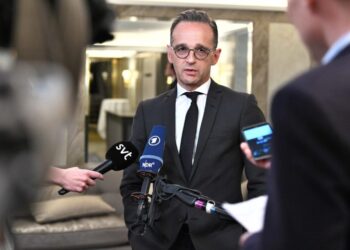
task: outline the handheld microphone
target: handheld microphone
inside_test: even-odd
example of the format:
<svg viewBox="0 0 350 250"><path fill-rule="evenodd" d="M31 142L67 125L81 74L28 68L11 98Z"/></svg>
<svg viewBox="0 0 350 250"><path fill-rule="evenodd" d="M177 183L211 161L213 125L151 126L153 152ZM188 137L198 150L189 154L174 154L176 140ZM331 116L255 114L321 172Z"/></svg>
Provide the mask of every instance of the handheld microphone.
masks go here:
<svg viewBox="0 0 350 250"><path fill-rule="evenodd" d="M115 144L108 150L105 157L108 160L106 160L100 164L95 168L92 170L103 174L111 170L117 171L125 169L127 167L133 163L137 158L139 154L137 149L136 148L131 142L127 141L123 141ZM69 192L69 191L63 188L62 188L57 192L61 195L63 195Z"/></svg>
<svg viewBox="0 0 350 250"><path fill-rule="evenodd" d="M153 127L142 155L140 158L140 166L137 174L143 178L143 184L142 182L141 192L137 194L137 199L139 199L137 211L138 220L142 217L142 213L146 205L145 204L149 190L151 182L158 173L163 164L163 157L165 142L165 126L157 125Z"/></svg>

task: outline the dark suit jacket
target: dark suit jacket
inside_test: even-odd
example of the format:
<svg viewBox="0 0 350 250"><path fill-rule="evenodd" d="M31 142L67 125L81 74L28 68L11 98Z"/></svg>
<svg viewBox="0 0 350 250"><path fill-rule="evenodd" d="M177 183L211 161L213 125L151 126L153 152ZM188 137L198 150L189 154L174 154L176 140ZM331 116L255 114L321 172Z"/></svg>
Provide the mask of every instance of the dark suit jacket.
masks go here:
<svg viewBox="0 0 350 250"><path fill-rule="evenodd" d="M185 178L175 141L175 112L176 88L169 91L153 99L142 102L138 107L134 120L131 140L138 148L142 152L148 136L154 125L165 125L167 130L166 135L166 142L164 154L164 164L161 170L160 174L164 176L171 182L201 191L205 195L220 203L225 201L233 203L242 201L241 182L244 159L240 149L241 136L240 132L242 127L263 121L264 117L257 105L255 98L251 95L236 92L212 81L209 90L192 171L189 182ZM189 225L190 233L196 248L201 250L226 249L236 249L238 237L242 233L242 229L238 224L187 206L175 199L160 203L157 212L154 227L148 228L144 237L129 233L129 236L133 249L168 249L175 239L184 221ZM125 217L126 223L129 227L136 221L136 204L130 197L130 193L140 191L141 179L136 176L137 163L125 170L121 188L125 209ZM265 184L264 171L259 170L253 166L247 165L245 172L249 181L248 186L249 197L255 197L265 193Z"/></svg>
<svg viewBox="0 0 350 250"><path fill-rule="evenodd" d="M350 46L329 64L319 67L293 81L276 94L272 108L272 116L274 127L273 152L273 159L268 191L269 198L263 232L248 240L244 249L255 250L259 249L264 250L350 250L350 110Z"/></svg>

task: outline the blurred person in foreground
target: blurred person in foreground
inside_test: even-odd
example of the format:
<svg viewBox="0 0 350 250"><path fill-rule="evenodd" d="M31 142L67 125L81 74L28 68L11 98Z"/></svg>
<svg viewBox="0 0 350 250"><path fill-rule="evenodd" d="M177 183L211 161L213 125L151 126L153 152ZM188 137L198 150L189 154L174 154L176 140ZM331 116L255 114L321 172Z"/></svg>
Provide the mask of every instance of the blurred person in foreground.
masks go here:
<svg viewBox="0 0 350 250"><path fill-rule="evenodd" d="M350 244L350 120L350 0L288 0L288 16L298 30L303 41L315 59L320 61L320 65L293 80L276 94L272 106L272 119L274 127L273 148L272 162L254 162L258 166L271 169L268 191L268 200L264 228L260 234L246 235L241 239L244 250L350 250ZM251 152L245 142L240 147L251 160Z"/></svg>
<svg viewBox="0 0 350 250"><path fill-rule="evenodd" d="M88 44L102 41L110 38L109 27L114 18L113 12L106 12L104 1L94 0L18 0L14 1L0 1L0 149L0 226L0 247L12 248L6 244L6 222L10 217L15 209L27 207L35 196L39 186L44 180L52 161L55 150L60 144L58 139L60 130L67 125L68 121L77 122L72 118L75 110L85 49ZM67 185L56 178L60 175L50 176L48 180L60 182L63 186ZM66 151L75 155L76 149ZM70 134L75 141L75 132Z"/></svg>
<svg viewBox="0 0 350 250"><path fill-rule="evenodd" d="M243 171L248 178L248 197L250 198L265 194L265 171L257 169L246 160L239 147L242 140L240 130L245 126L264 121L264 117L253 94L239 93L217 83L210 77L211 67L218 62L221 50L218 46L218 32L216 23L206 12L197 10L188 10L179 14L174 20L170 30L170 45L168 45L168 61L173 64L177 81L175 87L152 99L141 102L138 107L134 118L131 139L141 153L142 152L153 125L164 125L166 129L164 157L164 164L160 171L160 175L167 178L169 182L197 190L218 202L228 201L233 203L242 201L241 182ZM134 164L125 170L121 186L121 191L125 208L125 221L129 228L129 237L131 245L135 250L141 249L202 250L233 250L238 248L238 240L244 229L239 224L220 216L212 215L188 206L175 198L157 204L154 225L146 228L143 236L134 230L138 227L143 229L143 225L137 221L137 202L130 196L134 192L140 192L142 180L137 174L138 164ZM194 131L189 132L187 124L193 121Z"/></svg>

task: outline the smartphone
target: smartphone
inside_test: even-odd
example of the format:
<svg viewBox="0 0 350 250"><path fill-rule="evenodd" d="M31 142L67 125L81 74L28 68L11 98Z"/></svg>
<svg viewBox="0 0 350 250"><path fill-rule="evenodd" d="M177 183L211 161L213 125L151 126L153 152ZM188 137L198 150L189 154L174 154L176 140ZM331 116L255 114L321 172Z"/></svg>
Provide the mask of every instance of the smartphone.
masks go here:
<svg viewBox="0 0 350 250"><path fill-rule="evenodd" d="M248 144L252 152L252 157L256 160L266 159L271 157L271 152L272 132L272 128L269 123L265 122L264 123L260 123L245 127L242 129L242 133L245 140Z"/></svg>

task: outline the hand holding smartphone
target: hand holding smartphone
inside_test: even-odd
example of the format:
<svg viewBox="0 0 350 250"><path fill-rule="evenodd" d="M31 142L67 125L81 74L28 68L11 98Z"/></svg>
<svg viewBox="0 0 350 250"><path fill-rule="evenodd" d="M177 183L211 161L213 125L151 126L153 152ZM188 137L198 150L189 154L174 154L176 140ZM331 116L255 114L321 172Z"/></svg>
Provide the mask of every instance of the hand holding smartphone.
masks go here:
<svg viewBox="0 0 350 250"><path fill-rule="evenodd" d="M255 161L272 158L271 157L271 147L272 133L272 129L269 123L265 122L264 123L260 123L249 126L243 128L242 131L243 136L249 147L251 151L252 157Z"/></svg>

